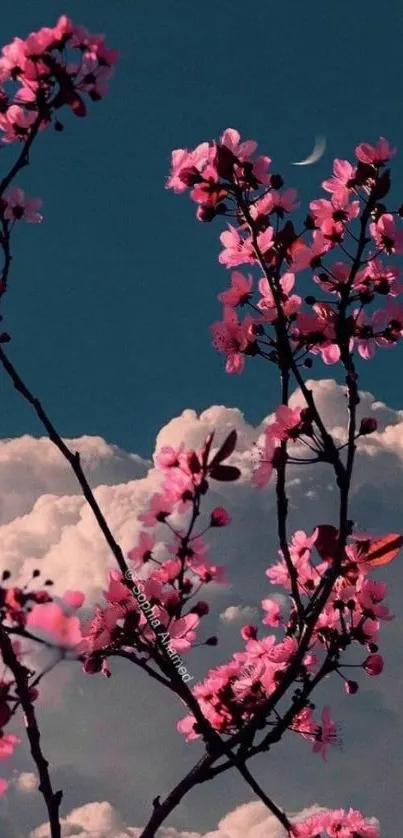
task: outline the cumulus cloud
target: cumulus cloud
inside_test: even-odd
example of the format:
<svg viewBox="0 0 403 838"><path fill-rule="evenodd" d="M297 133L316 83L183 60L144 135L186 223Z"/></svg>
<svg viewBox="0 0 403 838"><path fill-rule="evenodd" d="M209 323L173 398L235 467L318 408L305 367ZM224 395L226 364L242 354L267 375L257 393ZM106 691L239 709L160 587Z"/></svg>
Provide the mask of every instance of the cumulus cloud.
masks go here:
<svg viewBox="0 0 403 838"><path fill-rule="evenodd" d="M28 434L18 438L0 440L0 466L1 478L0 523L5 523L30 511L36 500L42 496L48 494L64 496L80 494L80 489L74 475L59 451L48 438L34 438ZM74 451L78 451L89 482L92 488L104 484L109 485L144 476L148 469L149 463L136 454L128 453L96 436L83 436L77 439L65 439L66 444Z"/></svg>
<svg viewBox="0 0 403 838"><path fill-rule="evenodd" d="M286 832L278 821L266 808L261 802L257 801L239 806L220 820L216 829L208 833L181 831L171 827L161 827L157 834L157 838L284 838ZM139 838L141 831L141 827L129 827L125 825L116 810L107 802L94 802L76 809L70 813L67 817L62 819L62 838L69 838L73 835L77 838ZM292 817L297 821L326 809L315 805ZM49 838L49 828L47 824L43 824L30 834L30 838Z"/></svg>
<svg viewBox="0 0 403 838"><path fill-rule="evenodd" d="M87 678L77 664L63 664L44 680L42 699L54 697L54 712L44 712L41 721L51 765L64 771L60 784L66 791L66 804L79 806L86 800L113 799L121 812L127 806L130 824L142 823L156 793L167 793L197 758L200 751L185 744L175 730L175 721L183 715L183 707L129 664L112 662L112 679ZM276 749L274 759L264 757L262 778L276 800L291 798L301 808L312 800L312 791L330 806L349 805L350 800L380 818L391 835L399 828L395 801L398 797L402 745L399 741L403 679L399 674L402 624L397 620L383 631L387 665L381 679L364 679L357 698L345 696L341 679L332 679L323 689L338 721L342 721L347 743L345 754L332 753L332 769L326 774L307 744L291 736ZM66 588L84 590L88 607L100 598L109 568L115 564L65 462L47 440L24 437L0 442L3 459L0 474L0 570L11 569L15 583L25 584L35 567L55 581L55 593L62 594ZM200 647L188 655L186 664L196 679L240 648L238 621L259 623L259 613L251 620L249 615L263 597L280 596L265 577L265 570L278 556L275 516L276 499L273 485L260 492L249 486L253 464L250 450L269 417L254 428L239 410L216 405L199 414L187 409L159 432L155 447L180 444L198 448L209 431L216 430L216 447L235 426L239 441L231 461L242 469L242 479L235 484L212 483L203 511L219 505L227 508L233 520L230 527L208 533L212 562L227 565L232 587L202 593L214 604L207 621L216 622L203 636L217 632L221 641L217 647ZM374 400L370 393L362 393L358 416L372 415L378 419L378 431L359 443L350 512L358 527L376 532L400 531L403 514L403 413ZM141 528L137 518L161 480L151 464L97 438L84 437L69 444L80 452L94 492L116 539L126 552L135 543ZM326 464L288 469L289 532L336 520L338 501L332 470ZM228 809L236 805L246 788L225 774L186 802L176 828L212 828L222 814L223 799ZM342 436L346 415L344 389L332 381L308 382L328 427ZM397 560L379 575L390 583L389 601L392 611L400 613L401 565ZM116 820L114 836L136 838L135 827ZM380 785L372 750L388 767L388 783ZM79 822L64 835L86 836L86 825ZM236 834L220 823L217 838L235 838ZM140 754L147 753L139 771L132 772ZM292 405L302 404L298 391L292 397ZM158 538L167 538L167 528L160 528ZM299 772L298 765L309 763L309 771ZM167 833L161 838L178 838Z"/></svg>
<svg viewBox="0 0 403 838"><path fill-rule="evenodd" d="M139 838L142 828L126 826L115 808L109 802L103 802L92 802L71 811L67 817L61 819L61 838L69 838L73 836L77 838ZM158 834L158 838L202 838L199 832L179 832L175 829L162 827ZM31 831L29 838L49 838L50 834L49 827L46 823Z"/></svg>

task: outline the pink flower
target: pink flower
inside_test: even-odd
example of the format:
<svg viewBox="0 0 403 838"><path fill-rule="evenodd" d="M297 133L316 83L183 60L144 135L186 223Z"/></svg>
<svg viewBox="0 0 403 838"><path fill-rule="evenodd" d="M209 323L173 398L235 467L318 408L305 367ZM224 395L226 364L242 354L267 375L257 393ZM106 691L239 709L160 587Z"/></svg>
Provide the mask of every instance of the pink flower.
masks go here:
<svg viewBox="0 0 403 838"><path fill-rule="evenodd" d="M257 341L251 329L254 320L249 316L241 323L239 323L235 310L228 306L224 306L224 319L211 325L210 329L213 336L213 346L220 352L227 356L226 369L227 373L241 373L244 367L245 361L245 350Z"/></svg>
<svg viewBox="0 0 403 838"><path fill-rule="evenodd" d="M313 280L326 292L334 294L340 293L349 278L351 271L351 266L348 265L340 261L339 261L332 264L327 275L324 270L320 275L313 275Z"/></svg>
<svg viewBox="0 0 403 838"><path fill-rule="evenodd" d="M252 485L258 488L262 488L267 485L271 477L273 469L273 459L276 448L276 444L270 432L270 425L265 430L263 436L263 443L259 445L257 449L260 460L260 464L255 471L252 478Z"/></svg>
<svg viewBox="0 0 403 838"><path fill-rule="evenodd" d="M157 579L163 583L170 583L174 581L179 575L181 571L182 567L182 562L179 558L176 558L165 561L161 567L154 571L153 578Z"/></svg>
<svg viewBox="0 0 403 838"><path fill-rule="evenodd" d="M127 554L129 560L133 563L134 567L140 567L140 566L150 560L152 551L155 545L155 538L147 533L141 532L137 543Z"/></svg>
<svg viewBox="0 0 403 838"><path fill-rule="evenodd" d="M86 623L82 629L82 635L83 639L77 649L77 652L90 653L108 646L111 642L111 631L116 624L116 618L114 613L110 610L104 610L96 605L94 616Z"/></svg>
<svg viewBox="0 0 403 838"><path fill-rule="evenodd" d="M177 729L179 733L183 734L188 742L198 739L200 736L200 734L195 732L194 728L196 724L196 718L192 715L188 715L177 723Z"/></svg>
<svg viewBox="0 0 403 838"><path fill-rule="evenodd" d="M397 149L392 147L388 141L381 136L375 147L367 143L361 143L355 148L355 153L358 160L363 163L377 165L386 163L391 157L395 156Z"/></svg>
<svg viewBox="0 0 403 838"><path fill-rule="evenodd" d="M175 620L170 619L165 609L157 606L155 609L155 617L159 619L162 626L167 627L167 631L170 636L169 645L177 652L183 652L189 650L196 637L196 629L200 622L200 616L194 612L183 616Z"/></svg>
<svg viewBox="0 0 403 838"><path fill-rule="evenodd" d="M262 607L266 613L262 620L262 624L274 627L278 627L282 624L283 618L282 613L279 604L274 600L269 598L265 598L261 603Z"/></svg>
<svg viewBox="0 0 403 838"><path fill-rule="evenodd" d="M307 346L310 352L315 355L320 354L325 364L332 364L338 361L340 357L340 350L338 346L335 342L334 313L329 304L323 303L318 303L313 306L313 312L300 311L298 314L295 327L292 331L292 339L301 346Z"/></svg>
<svg viewBox="0 0 403 838"><path fill-rule="evenodd" d="M228 193L227 188L221 186L219 177L213 165L209 164L203 169L203 178L202 182L196 182L190 194L191 199L197 203L203 205L203 208L208 207L215 207ZM189 174L185 178L189 183ZM187 174L190 171L186 170ZM181 176L183 179L183 172Z"/></svg>
<svg viewBox="0 0 403 838"><path fill-rule="evenodd" d="M385 310L380 310L376 311L368 318L361 309L354 311L355 321L355 330L354 345L358 347L358 353L363 359L368 360L374 356L376 347L380 345L380 335L386 324Z"/></svg>
<svg viewBox="0 0 403 838"><path fill-rule="evenodd" d="M336 195L341 189L351 189L353 184L356 173L356 170L349 161L335 158L333 165L333 176L329 179L323 181L321 185L323 189Z"/></svg>
<svg viewBox="0 0 403 838"><path fill-rule="evenodd" d="M276 440L281 440L296 439L297 435L297 430L301 423L301 409L293 409L286 405L282 405L275 410L275 421L267 426L267 432Z"/></svg>
<svg viewBox="0 0 403 838"><path fill-rule="evenodd" d="M291 266L293 273L295 273L305 269L312 265L316 260L322 256L334 246L330 239L325 237L321 231L315 230L312 236L312 241L309 246L298 240L294 244L290 249Z"/></svg>
<svg viewBox="0 0 403 838"><path fill-rule="evenodd" d="M5 132L2 142L11 142L19 138L25 138L36 119L37 115L35 111L27 111L23 108L17 105L11 105L5 113L0 113L0 129Z"/></svg>
<svg viewBox="0 0 403 838"><path fill-rule="evenodd" d="M320 753L325 761L328 743L332 744L336 743L338 738L336 725L331 721L329 713L330 707L324 706L321 716L322 724L319 726L313 747L313 753Z"/></svg>
<svg viewBox="0 0 403 838"><path fill-rule="evenodd" d="M165 470L179 465L179 458L184 450L184 446L183 443L176 449L170 446L163 446L155 453L153 459L156 467Z"/></svg>
<svg viewBox="0 0 403 838"><path fill-rule="evenodd" d="M150 499L148 509L140 515L137 518L147 527L155 526L156 522L163 522L172 512L173 506L174 504L171 499L164 495L156 492Z"/></svg>
<svg viewBox="0 0 403 838"><path fill-rule="evenodd" d="M247 263L252 263L256 261L252 240L250 236L244 239L240 235L236 228L229 224L228 230L223 232L220 236L220 240L225 249L219 255L218 260L228 268Z"/></svg>
<svg viewBox="0 0 403 838"><path fill-rule="evenodd" d="M403 253L403 230L397 230L395 220L392 214L386 213L379 217L376 222L372 222L369 226L370 234L373 237L378 248L385 250L387 254L398 253Z"/></svg>
<svg viewBox="0 0 403 838"><path fill-rule="evenodd" d="M5 45L2 49L2 55L0 59L0 80L4 81L8 79L13 71L22 72L26 62L25 41L17 37L9 44Z"/></svg>
<svg viewBox="0 0 403 838"><path fill-rule="evenodd" d="M227 570L225 566L215 565L210 564L207 560L197 561L194 559L189 559L189 566L193 572L197 575L202 583L206 584L213 582L217 584L228 585L229 583L227 576Z"/></svg>
<svg viewBox="0 0 403 838"><path fill-rule="evenodd" d="M166 182L166 188L173 189L174 192L179 193L185 191L188 187L185 182L181 180L180 175L184 169L194 167L201 173L211 156L211 150L209 144L205 142L196 147L193 152L183 149L177 149L172 152L171 161L171 172L169 177Z"/></svg>
<svg viewBox="0 0 403 838"><path fill-rule="evenodd" d="M23 219L28 222L33 223L38 223L42 221L42 215L36 211L42 206L42 199L27 199L23 190L17 187L13 187L5 196L5 200L7 204L4 214L5 219L17 221Z"/></svg>
<svg viewBox="0 0 403 838"><path fill-rule="evenodd" d="M54 602L41 605L35 605L29 614L27 620L27 627L31 629L43 631L51 636L53 641L62 647L73 647L79 644L82 638L79 619L75 616L68 616L64 614L61 606Z"/></svg>
<svg viewBox="0 0 403 838"><path fill-rule="evenodd" d="M254 203L250 208L251 217L255 219L261 216L269 215L276 211L281 217L284 212L288 213L299 207L298 195L295 189L290 188L281 193L272 189L265 195Z"/></svg>
<svg viewBox="0 0 403 838"><path fill-rule="evenodd" d="M380 259L373 259L363 268L357 272L353 285L354 288L360 291L375 292L383 295L387 294L394 298L403 292L403 285L397 281L401 274L401 269L397 266L384 266Z"/></svg>
<svg viewBox="0 0 403 838"><path fill-rule="evenodd" d="M14 750L16 744L18 744L22 741L19 737L14 734L3 734L0 740L0 761L6 758L12 754ZM0 792L1 794L1 787Z"/></svg>
<svg viewBox="0 0 403 838"><path fill-rule="evenodd" d="M295 282L295 274L287 272L281 277L279 283L282 294L281 305L284 313L288 316L298 311L302 301L300 296L296 295L290 295L290 292L294 286ZM277 318L277 307L267 278L263 277L259 281L258 285L262 298L257 305L259 309L265 313L271 319Z"/></svg>
<svg viewBox="0 0 403 838"><path fill-rule="evenodd" d="M274 245L274 230L271 226L257 236L257 242L260 252L264 256L271 250Z"/></svg>
<svg viewBox="0 0 403 838"><path fill-rule="evenodd" d="M342 809L336 810L327 814L326 824L327 834L332 838L353 838L353 836L360 836L360 838L379 838L380 835L378 827L368 823L361 813L350 808L348 812Z"/></svg>
<svg viewBox="0 0 403 838"><path fill-rule="evenodd" d="M239 305L244 305L251 297L251 291L253 284L253 277L249 274L247 278L240 271L234 271L231 275L231 288L218 294L218 298L223 304L235 307Z"/></svg>
<svg viewBox="0 0 403 838"><path fill-rule="evenodd" d="M241 142L240 134L236 129L228 128L223 133L220 139L220 143L230 150L236 158L243 162L249 160L256 150L257 144L255 141L249 140Z"/></svg>
<svg viewBox="0 0 403 838"><path fill-rule="evenodd" d="M220 144L229 150L236 159L242 163L252 163L252 173L259 183L267 185L270 183L270 176L267 170L271 163L271 158L264 156L260 156L253 160L252 157L257 148L257 143L252 140L241 141L240 133L231 127L225 130L220 139ZM238 178L241 179L244 175L244 168L235 164L235 170Z"/></svg>
<svg viewBox="0 0 403 838"><path fill-rule="evenodd" d="M192 540L187 549L187 555L189 559L205 559L208 547L201 537L197 537ZM168 552L176 556L181 546L181 538L186 537L184 532L179 532L173 543L167 545Z"/></svg>
<svg viewBox="0 0 403 838"><path fill-rule="evenodd" d="M64 593L62 598L65 603L73 609L77 609L81 607L84 603L85 597L84 593L78 590L69 590Z"/></svg>
<svg viewBox="0 0 403 838"><path fill-rule="evenodd" d="M341 189L332 195L331 200L319 199L312 201L309 206L316 223L324 233L325 222L330 221L340 224L342 234L344 229L342 222L346 223L359 215L360 209L359 201L353 201L350 205L349 200L351 195L347 189Z"/></svg>

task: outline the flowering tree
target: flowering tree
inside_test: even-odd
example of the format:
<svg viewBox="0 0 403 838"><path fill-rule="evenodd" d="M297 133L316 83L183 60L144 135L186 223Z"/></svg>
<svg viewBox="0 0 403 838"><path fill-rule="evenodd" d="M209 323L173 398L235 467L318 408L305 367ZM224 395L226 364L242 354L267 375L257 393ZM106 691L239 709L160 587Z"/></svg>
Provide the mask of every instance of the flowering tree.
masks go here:
<svg viewBox="0 0 403 838"><path fill-rule="evenodd" d="M384 602L387 586L370 578L374 568L395 559L403 543L400 533L377 534L356 533L350 516L349 497L356 450L361 438L376 431L375 419L359 415L360 401L355 356L370 360L377 348L391 349L403 336L403 309L395 300L403 290L399 270L387 258L403 252L402 208L389 211L383 201L390 190L390 170L385 166L396 152L383 137L373 146L362 142L355 150L356 163L335 159L332 176L321 184L329 197L313 200L300 233L288 217L299 205L295 189L284 189L283 177L270 171L271 159L256 155L256 142L242 140L235 129L227 129L218 141L201 143L194 151L174 150L167 187L180 194L189 188L200 222L228 220L218 261L231 270L230 287L219 294L224 316L211 326L213 345L225 356L227 373L241 373L247 359L272 363L280 378L279 405L250 454L255 463L253 482L257 490L275 481L279 561L265 571L270 582L285 589L290 607L284 609L271 597L262 600L262 625L272 629L267 636L253 624L242 627L243 648L226 663L209 671L204 681L189 688L191 677L181 657L190 651L210 606L196 595L212 582L226 584L225 568L209 561L204 535L209 529L230 526L229 512L218 506L206 517L203 502L214 481L237 481L242 472L230 461L238 443L235 429L218 447L212 432L199 450L163 447L155 454L155 467L160 473L159 488L141 514L142 533L126 556L116 541L87 481L78 455L61 438L45 410L17 372L4 346L12 339L6 330L0 334L0 362L14 386L34 410L48 435L72 469L118 567L110 572L103 602L86 621L78 616L85 599L80 591L66 591L61 602L52 598L49 579L38 588L39 569L22 589L10 583L11 571L4 569L0 591L0 649L6 671L0 684L0 758L10 757L20 738L5 730L20 706L24 713L27 736L48 813L50 836L59 838L62 792L54 790L34 710L44 672L36 672L22 662L27 650L40 642L58 649L61 658L80 660L85 674L111 676L110 659L118 656L131 662L178 697L187 710L177 729L189 741L203 739L204 755L164 800L156 797L141 838L151 838L191 788L234 769L282 824L285 834L299 838L377 838L379 826L356 810L323 811L304 819L290 818L259 785L247 765L255 755L267 752L288 730L297 731L323 758L338 734L327 705L316 719L312 695L318 684L334 672L343 678L347 694L356 694L360 685L343 674L343 656L348 647L356 649L358 669L373 677L382 673L383 661L378 649L380 622L393 619ZM77 118L87 115L87 101L102 100L118 54L106 47L103 36L92 36L63 16L54 27L44 28L3 48L0 64L0 126L3 142L18 148L14 162L0 184L0 244L3 253L0 298L6 293L10 277L12 232L19 221L40 222L41 200L27 198L15 179L30 162L32 144L43 129L62 131L61 111L69 108ZM313 532L290 531L286 482L288 465L325 463L332 472L339 496L339 518L335 523L318 523ZM339 365L344 372L347 401L345 440L342 444L328 432L304 376L316 356L327 365ZM309 273L318 290L302 299L296 287L296 274ZM304 407L289 407L290 385L299 386ZM167 530L163 554L156 549L156 527ZM237 312L244 307L248 312L242 320ZM216 646L216 636L203 642Z"/></svg>

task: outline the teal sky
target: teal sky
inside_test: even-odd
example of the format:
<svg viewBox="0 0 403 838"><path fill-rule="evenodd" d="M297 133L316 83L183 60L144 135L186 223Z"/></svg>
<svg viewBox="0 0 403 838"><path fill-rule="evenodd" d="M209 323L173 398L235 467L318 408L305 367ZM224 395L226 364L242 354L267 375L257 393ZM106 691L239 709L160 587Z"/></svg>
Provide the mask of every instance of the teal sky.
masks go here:
<svg viewBox="0 0 403 838"><path fill-rule="evenodd" d="M93 32L105 32L110 46L121 50L121 59L107 99L92 107L85 121L66 115L64 133L44 132L33 151L31 167L18 181L32 195L44 198L42 226L23 226L15 234L13 271L5 307L5 326L13 336L8 352L28 384L43 401L63 435L97 434L130 450L149 455L157 429L188 406L201 410L215 403L241 407L250 421L257 422L277 403L277 383L272 370L255 360L241 377L225 375L222 358L211 348L208 327L221 313L215 294L227 286L228 272L217 264L219 224L203 225L195 220L193 203L164 189L172 149L215 137L230 125L259 142L259 148L273 158L272 170L282 172L288 185L297 187L304 205L321 194L320 181L329 174L334 156L350 157L358 140L376 141L380 133L402 148L403 120L401 102L403 11L399 0L366 0L255 2L166 0L34 0L6 5L2 15L2 42L53 22L64 12ZM401 407L400 353L390 352L385 376L385 357L362 367L361 385L394 407ZM42 433L34 418L4 377L0 377L1 416L0 436ZM324 158L315 166L297 169L289 163L309 154L316 134L324 134L329 144ZM334 370L315 362L314 377L333 377ZM393 169L401 178L402 164L399 157ZM10 149L0 159L5 167Z"/></svg>

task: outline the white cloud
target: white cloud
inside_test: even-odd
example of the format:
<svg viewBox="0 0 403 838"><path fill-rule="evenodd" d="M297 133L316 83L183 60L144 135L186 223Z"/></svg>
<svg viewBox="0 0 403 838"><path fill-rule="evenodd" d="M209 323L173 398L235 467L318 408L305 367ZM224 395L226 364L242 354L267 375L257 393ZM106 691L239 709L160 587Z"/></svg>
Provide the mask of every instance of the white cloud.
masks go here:
<svg viewBox="0 0 403 838"><path fill-rule="evenodd" d="M141 827L127 827L115 808L109 802L93 802L75 809L66 817L61 819L61 838L69 838L73 836L77 838L137 838L141 833ZM202 838L199 832L181 832L169 827L162 827L158 834L158 838ZM29 838L49 838L50 833L48 824L44 823L30 833Z"/></svg>
<svg viewBox="0 0 403 838"><path fill-rule="evenodd" d="M63 780L66 804L82 803L82 788L92 800L112 799L127 800L131 823L143 822L136 813L147 811L153 796L180 781L183 764L189 769L198 754L175 732L175 722L182 714L182 707L130 665L112 661L113 679L84 676L77 664L63 664L43 681L42 701L54 703L41 717L47 754L54 769L62 769L69 780ZM67 588L81 588L87 593L87 605L97 601L105 585L107 569L115 564L76 483L60 455L48 441L27 437L0 442L0 570L10 568L15 583L24 584L35 567L56 581L55 592L60 594ZM402 678L392 668L400 665L401 624L397 621L383 630L387 666L381 679L365 679L357 697L345 697L340 679L331 680L331 702L336 720L342 722L348 744L345 755L332 754L332 770L327 774L304 742L288 737L264 768L264 780L276 800L288 795L302 806L314 795L332 804L348 806L363 783L358 766L365 764L365 788L371 788L368 810L386 818L389 832L398 831L397 797L402 748L393 730L400 729ZM215 427L217 447L235 426L240 440L232 461L243 469L244 480L231 484L213 482L203 510L223 504L232 516L232 526L211 532L211 561L226 565L233 589L220 588L220 597L207 589L201 594L213 604L219 628L220 646L196 649L185 661L196 678L241 647L238 632L225 629L217 614L236 616L232 609L240 609L241 620L260 624L260 613L252 621L243 609L254 608L263 597L279 597L263 573L277 557L274 488L258 492L247 482L252 468L250 450L266 421L254 429L238 410L215 406L199 415L189 409L167 424L158 434L157 447L182 443L197 448ZM363 393L358 415L375 415L379 431L359 443L350 512L361 528L381 533L400 530L403 517L403 412L392 410ZM135 543L140 527L136 517L160 482L158 474L143 461L97 438L84 437L71 445L83 453L83 466L91 471L91 486L116 538L126 551ZM336 520L337 494L329 465L289 469L290 531ZM223 775L206 790L197 820L191 820L199 795L190 796L187 823L205 824L206 813L219 819L223 802L233 807L245 789ZM341 428L347 415L343 389L330 380L309 383L329 428ZM400 611L401 565L396 561L381 576L392 581L388 600L393 611ZM370 759L373 747L388 766L388 786L378 786L376 764ZM117 821L114 837L136 838L137 833ZM133 777L133 765L147 742L147 758ZM220 822L218 838L234 838L229 829ZM66 835L86 836L85 823ZM309 772L299 772L300 759L309 761ZM291 403L298 403L299 395L294 393ZM314 492L317 497L306 500L306 494ZM161 838L177 838L174 832ZM168 531L160 528L161 539Z"/></svg>
<svg viewBox="0 0 403 838"><path fill-rule="evenodd" d="M36 500L43 495L78 495L81 491L74 475L59 451L47 437L37 438L27 435L18 438L0 440L0 468L1 478L0 523L6 523L16 517L29 512ZM138 455L128 453L96 436L83 436L77 439L65 439L71 450L80 452L82 465L92 488L104 483L109 484L144 476L150 464Z"/></svg>
<svg viewBox="0 0 403 838"><path fill-rule="evenodd" d="M37 790L38 786L38 778L34 773L30 772L20 772L13 780L13 784L20 792L25 793L31 793Z"/></svg>
<svg viewBox="0 0 403 838"><path fill-rule="evenodd" d="M237 605L238 606L230 606L225 609L225 611L221 612L219 616L221 621L226 624L239 623L243 622L245 624L256 618L260 610L254 607Z"/></svg>
<svg viewBox="0 0 403 838"><path fill-rule="evenodd" d="M183 831L179 831L171 827L161 827L157 834L157 838L284 838L286 832L279 822L260 801L255 801L237 807L220 820L216 830L206 833ZM74 810L65 818L61 819L62 829L62 838L69 838L73 836L77 838L139 838L141 831L141 827L129 827L125 825L116 810L107 802L93 802ZM296 821L326 810L322 807L314 805L296 815L292 816ZM49 838L49 828L47 824L43 824L30 834L30 838Z"/></svg>

